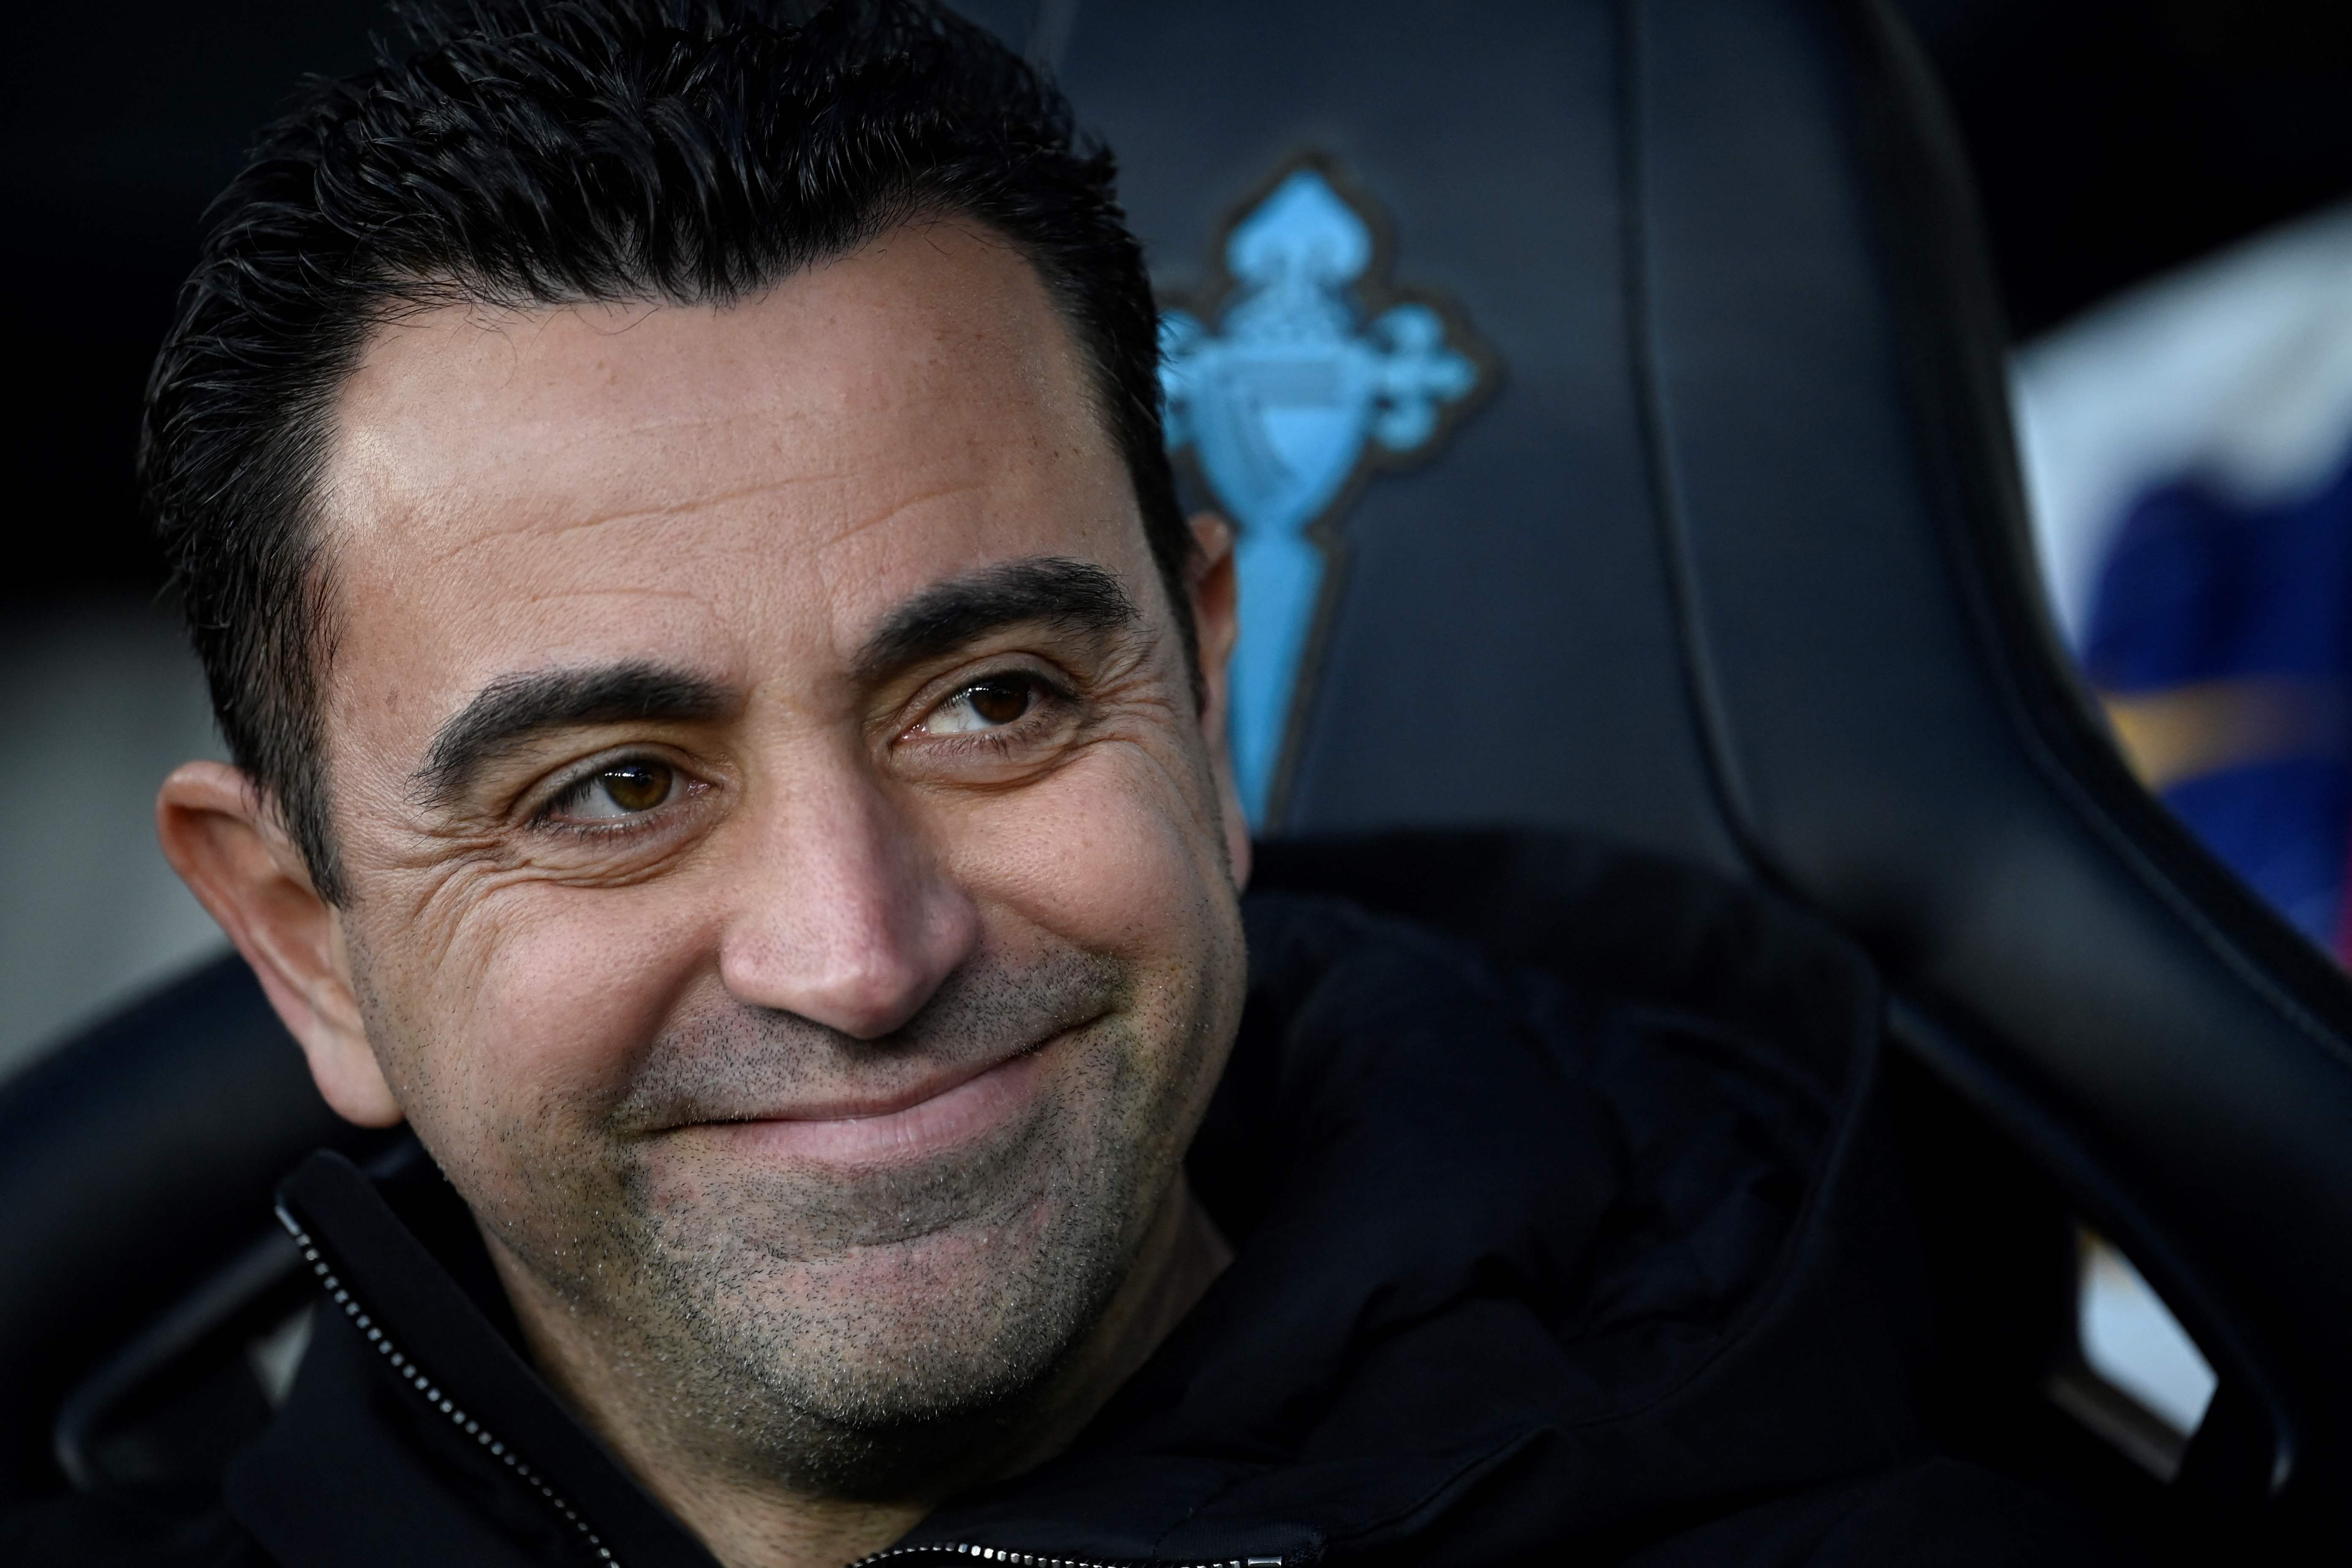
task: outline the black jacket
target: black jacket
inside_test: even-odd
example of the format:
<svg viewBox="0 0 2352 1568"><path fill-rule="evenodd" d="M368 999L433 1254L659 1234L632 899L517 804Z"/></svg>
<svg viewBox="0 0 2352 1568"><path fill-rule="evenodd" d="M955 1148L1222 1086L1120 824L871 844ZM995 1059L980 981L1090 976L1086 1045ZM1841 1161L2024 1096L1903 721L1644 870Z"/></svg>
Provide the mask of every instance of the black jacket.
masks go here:
<svg viewBox="0 0 2352 1568"><path fill-rule="evenodd" d="M1506 967L1468 943L1328 899L1260 893L1247 902L1253 984L1239 1042L1190 1162L1196 1192L1237 1248L1236 1263L1065 1456L1012 1482L950 1502L882 1557L909 1568L952 1555L1020 1563L1810 1563L2095 1562L2102 1552L2063 1513L2010 1483L1930 1454L1913 1412L1918 1311L1902 1225L1869 1119L1879 1004L1865 967L1835 941L1763 905L1643 887L1583 888L1566 916L1554 866L1533 903L1487 885L1477 921L1518 956L1575 954L1546 968ZM464 1206L427 1163L375 1182L336 1155L319 1154L286 1183L281 1202L326 1294L294 1392L273 1426L231 1466L222 1511L182 1521L83 1500L17 1522L13 1560L362 1568L396 1564L705 1566L712 1562L532 1373ZM1266 868L1272 881L1315 879L1311 848Z"/></svg>

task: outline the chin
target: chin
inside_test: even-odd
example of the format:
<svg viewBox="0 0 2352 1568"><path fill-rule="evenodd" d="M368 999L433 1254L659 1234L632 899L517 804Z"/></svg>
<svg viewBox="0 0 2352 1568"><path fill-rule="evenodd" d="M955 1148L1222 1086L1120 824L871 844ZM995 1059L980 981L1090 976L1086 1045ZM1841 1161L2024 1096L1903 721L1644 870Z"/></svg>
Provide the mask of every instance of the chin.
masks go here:
<svg viewBox="0 0 2352 1568"><path fill-rule="evenodd" d="M864 1431L974 1417L1017 1401L1048 1377L1097 1323L1132 1261L1128 1216L1049 1184L1012 1203L916 1234L793 1258L724 1240L701 1259L701 1338L723 1342L726 1359L750 1371L777 1396L827 1426Z"/></svg>

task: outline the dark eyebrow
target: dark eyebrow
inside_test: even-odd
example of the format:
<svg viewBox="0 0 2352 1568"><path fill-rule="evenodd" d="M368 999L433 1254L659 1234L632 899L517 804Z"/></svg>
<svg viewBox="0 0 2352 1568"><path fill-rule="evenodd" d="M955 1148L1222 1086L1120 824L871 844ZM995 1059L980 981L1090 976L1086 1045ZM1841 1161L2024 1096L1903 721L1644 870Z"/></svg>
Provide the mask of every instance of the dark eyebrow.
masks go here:
<svg viewBox="0 0 2352 1568"><path fill-rule="evenodd" d="M443 807L462 797L486 767L549 731L579 726L642 721L697 721L722 718L740 706L740 695L707 677L647 662L632 661L604 666L530 672L501 677L487 686L438 730L415 778L426 803Z"/></svg>
<svg viewBox="0 0 2352 1568"><path fill-rule="evenodd" d="M1115 577L1100 567L1067 557L1038 556L998 563L931 586L901 605L868 637L855 663L858 679L870 685L908 666L951 653L979 637L1011 626L1037 623L1098 635L1126 630L1140 623L1140 615Z"/></svg>

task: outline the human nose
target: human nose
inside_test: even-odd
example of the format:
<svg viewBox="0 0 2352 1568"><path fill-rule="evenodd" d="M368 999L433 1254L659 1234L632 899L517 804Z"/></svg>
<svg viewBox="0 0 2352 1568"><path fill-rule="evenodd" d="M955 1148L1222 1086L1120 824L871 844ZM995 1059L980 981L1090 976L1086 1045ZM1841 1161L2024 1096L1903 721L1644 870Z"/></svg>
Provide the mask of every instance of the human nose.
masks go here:
<svg viewBox="0 0 2352 1568"><path fill-rule="evenodd" d="M981 934L977 910L963 889L945 874L927 845L870 781L839 774L794 782L744 867L748 892L720 946L721 978L732 995L750 1005L789 1012L856 1038L873 1039L902 1026L974 949Z"/></svg>

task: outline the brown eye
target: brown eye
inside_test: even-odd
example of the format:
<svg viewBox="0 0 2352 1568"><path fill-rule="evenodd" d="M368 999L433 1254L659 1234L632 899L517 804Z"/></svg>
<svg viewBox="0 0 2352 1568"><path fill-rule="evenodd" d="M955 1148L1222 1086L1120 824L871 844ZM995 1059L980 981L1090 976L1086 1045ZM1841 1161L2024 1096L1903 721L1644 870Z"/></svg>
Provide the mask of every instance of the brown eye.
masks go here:
<svg viewBox="0 0 2352 1568"><path fill-rule="evenodd" d="M677 790L677 776L674 769L655 761L631 761L603 769L577 784L558 806L557 815L578 820L608 820L643 814L667 803Z"/></svg>
<svg viewBox="0 0 2352 1568"><path fill-rule="evenodd" d="M1026 712L1033 694L1025 682L1001 681L975 686L967 693L973 713L992 725L1013 722Z"/></svg>
<svg viewBox="0 0 2352 1568"><path fill-rule="evenodd" d="M984 679L956 692L932 711L920 727L933 735L973 732L1003 727L1021 720L1035 706L1038 695L1037 683L1024 676L1010 675Z"/></svg>

